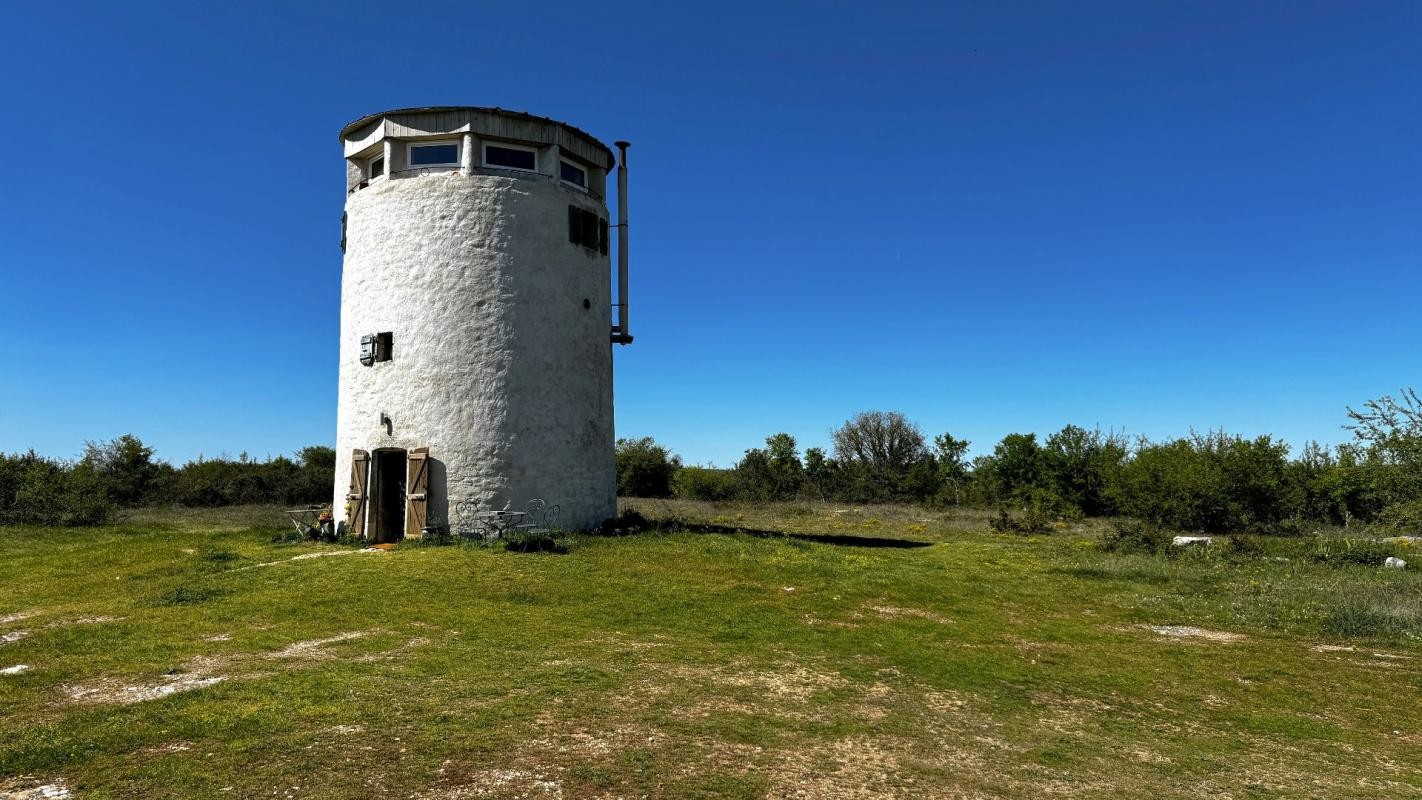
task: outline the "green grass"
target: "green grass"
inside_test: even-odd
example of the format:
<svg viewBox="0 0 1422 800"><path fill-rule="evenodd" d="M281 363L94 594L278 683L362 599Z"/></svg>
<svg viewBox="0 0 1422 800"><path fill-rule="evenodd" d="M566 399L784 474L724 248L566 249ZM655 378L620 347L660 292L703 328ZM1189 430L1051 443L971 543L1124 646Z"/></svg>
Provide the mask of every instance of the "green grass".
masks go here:
<svg viewBox="0 0 1422 800"><path fill-rule="evenodd" d="M273 542L282 529L275 509L139 512L122 525L96 530L0 528L0 618L0 633L28 633L0 646L0 666L31 665L24 673L0 676L0 790L60 780L79 798L318 797L322 798L627 797L1205 797L1394 797L1422 795L1422 582L1418 573L1310 557L1320 546L1310 540L1272 541L1226 556L1223 548L1163 556L1110 554L1096 546L1102 523L1088 520L1039 537L991 533L988 512L816 504L724 505L635 501L643 514L670 521L659 531L622 538L573 537L567 554L523 554L451 545L296 559L350 548ZM1146 626L1189 626L1243 637L1230 640L1159 635Z"/></svg>

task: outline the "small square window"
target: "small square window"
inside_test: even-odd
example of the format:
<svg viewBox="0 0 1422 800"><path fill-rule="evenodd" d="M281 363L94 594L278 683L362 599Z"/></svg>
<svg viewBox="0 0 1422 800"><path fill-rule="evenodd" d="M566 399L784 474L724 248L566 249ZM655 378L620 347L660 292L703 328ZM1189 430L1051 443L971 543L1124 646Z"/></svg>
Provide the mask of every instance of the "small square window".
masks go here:
<svg viewBox="0 0 1422 800"><path fill-rule="evenodd" d="M383 156L378 156L370 160L368 170L368 179L372 180L384 176L385 172L385 160Z"/></svg>
<svg viewBox="0 0 1422 800"><path fill-rule="evenodd" d="M501 167L529 171L537 171L537 155L535 149L517 146L486 144L484 148L484 162L486 166Z"/></svg>
<svg viewBox="0 0 1422 800"><path fill-rule="evenodd" d="M409 162L411 167L440 166L457 166L459 162L459 144L443 142L426 144L411 144L409 148Z"/></svg>
<svg viewBox="0 0 1422 800"><path fill-rule="evenodd" d="M583 168L563 159L560 163L560 176L562 181L584 190L587 190L587 172Z"/></svg>
<svg viewBox="0 0 1422 800"><path fill-rule="evenodd" d="M393 332L383 332L362 336L360 344L360 362L366 366L370 366L377 362L390 361L393 356Z"/></svg>

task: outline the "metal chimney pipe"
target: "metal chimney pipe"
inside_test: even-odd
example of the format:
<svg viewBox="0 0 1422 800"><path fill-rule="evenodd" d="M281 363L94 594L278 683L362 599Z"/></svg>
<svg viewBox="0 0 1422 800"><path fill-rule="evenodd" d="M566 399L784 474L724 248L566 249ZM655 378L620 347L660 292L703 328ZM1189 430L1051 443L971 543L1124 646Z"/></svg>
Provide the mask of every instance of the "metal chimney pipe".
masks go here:
<svg viewBox="0 0 1422 800"><path fill-rule="evenodd" d="M617 172L618 190L618 213L619 217L618 230L618 330L614 340L621 345L629 344L632 340L628 324L628 211L627 188L627 149L631 144L626 141L618 141L614 143L621 154Z"/></svg>

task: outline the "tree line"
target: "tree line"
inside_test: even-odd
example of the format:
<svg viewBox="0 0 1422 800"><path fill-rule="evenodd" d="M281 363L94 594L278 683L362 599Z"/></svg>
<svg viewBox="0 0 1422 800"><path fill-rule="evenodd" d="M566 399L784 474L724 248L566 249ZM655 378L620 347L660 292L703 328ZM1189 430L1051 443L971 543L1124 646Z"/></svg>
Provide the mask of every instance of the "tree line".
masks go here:
<svg viewBox="0 0 1422 800"><path fill-rule="evenodd" d="M235 458L196 459L179 467L155 458L155 451L135 436L127 434L111 441L87 443L82 457L72 461L50 458L34 453L0 454L0 524L91 525L106 523L124 508L145 505L221 506L254 503L300 505L329 501L334 483L335 451L330 447L312 446L301 449L293 457L279 456L258 461L243 454Z"/></svg>
<svg viewBox="0 0 1422 800"><path fill-rule="evenodd" d="M1268 436L1248 438L1217 431L1158 441L1069 425L1041 440L1033 433L1009 433L984 455L968 458L969 442L946 433L929 438L901 413L874 411L857 414L832 433L831 448L800 448L789 433L773 434L728 469L691 466L651 438L618 440L615 451L619 495L719 501L831 500L849 503L901 502L942 506L987 506L1037 519L1088 516L1129 516L1167 527L1208 532L1289 532L1304 524L1374 524L1413 530L1422 529L1422 398L1413 390L1346 410L1354 440L1331 448L1310 442L1294 455L1288 444ZM78 460L53 459L34 453L0 454L0 524L92 525L110 521L122 508L145 505L219 506L252 503L299 505L328 502L334 481L335 451L327 446L307 446L291 457L198 459L177 467L160 459L137 436L125 435L108 442L89 442Z"/></svg>
<svg viewBox="0 0 1422 800"><path fill-rule="evenodd" d="M1422 399L1411 389L1396 397L1388 396L1347 411L1354 440L1331 448L1309 442L1294 456L1288 444L1268 436L1249 438L1217 431L1158 441L1069 425L1041 440L1033 433L1009 433L989 453L968 459L969 442L945 433L929 439L902 413L874 411L857 414L831 433L832 450L810 447L801 452L790 434L773 434L728 469L683 465L681 459L651 438L618 440L616 455L619 495L719 501L820 499L851 503L900 502L941 506L970 505L994 507L1035 517L1130 516L1160 525L1192 531L1286 533L1303 524L1378 524L1404 528L1422 527Z"/></svg>

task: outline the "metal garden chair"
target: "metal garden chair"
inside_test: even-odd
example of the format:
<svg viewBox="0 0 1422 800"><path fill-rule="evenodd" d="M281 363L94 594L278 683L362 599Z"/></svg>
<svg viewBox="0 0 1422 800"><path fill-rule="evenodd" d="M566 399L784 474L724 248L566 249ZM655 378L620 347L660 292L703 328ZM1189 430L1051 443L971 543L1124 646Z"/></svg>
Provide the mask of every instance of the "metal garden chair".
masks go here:
<svg viewBox="0 0 1422 800"><path fill-rule="evenodd" d="M483 540L487 534L478 520L478 501L467 499L461 501L456 505L455 512L457 520L456 536L462 540Z"/></svg>

